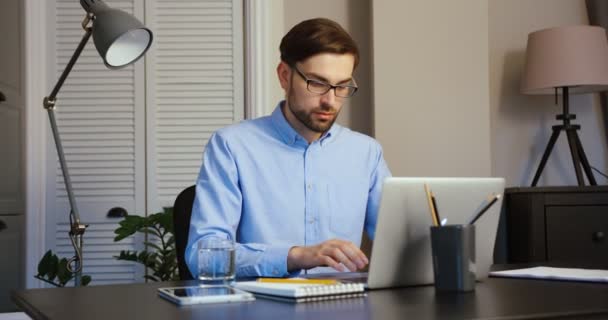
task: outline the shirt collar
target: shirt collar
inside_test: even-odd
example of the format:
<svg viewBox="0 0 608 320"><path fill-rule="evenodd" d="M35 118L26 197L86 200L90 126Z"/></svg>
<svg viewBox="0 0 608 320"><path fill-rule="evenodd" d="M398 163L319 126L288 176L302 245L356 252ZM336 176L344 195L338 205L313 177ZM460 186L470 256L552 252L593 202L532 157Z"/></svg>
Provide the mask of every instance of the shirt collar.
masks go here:
<svg viewBox="0 0 608 320"><path fill-rule="evenodd" d="M285 102L284 100L279 102L270 117L275 127L279 133L286 144L291 145L295 144L299 141L305 145L308 145L308 142L299 134L295 130L287 121L281 109ZM322 135L320 139L318 140L321 145L323 145L331 140L331 138L336 136L340 127L338 124L334 123L330 129Z"/></svg>

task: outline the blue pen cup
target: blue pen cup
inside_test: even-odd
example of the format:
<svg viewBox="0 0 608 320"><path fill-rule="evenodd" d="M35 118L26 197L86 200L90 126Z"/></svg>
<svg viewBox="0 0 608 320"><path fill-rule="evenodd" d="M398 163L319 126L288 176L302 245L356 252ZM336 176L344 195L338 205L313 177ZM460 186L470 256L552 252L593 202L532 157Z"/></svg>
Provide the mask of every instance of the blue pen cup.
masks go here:
<svg viewBox="0 0 608 320"><path fill-rule="evenodd" d="M434 279L436 291L466 292L475 290L475 271L475 225L446 225L444 226L430 226L432 252Z"/></svg>

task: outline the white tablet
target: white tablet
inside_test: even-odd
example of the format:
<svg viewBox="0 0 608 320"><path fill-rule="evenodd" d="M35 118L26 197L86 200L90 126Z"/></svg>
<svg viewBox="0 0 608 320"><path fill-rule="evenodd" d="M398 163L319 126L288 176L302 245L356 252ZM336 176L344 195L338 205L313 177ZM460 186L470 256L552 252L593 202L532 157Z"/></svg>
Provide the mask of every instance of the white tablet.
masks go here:
<svg viewBox="0 0 608 320"><path fill-rule="evenodd" d="M241 302L244 301L251 301L255 300L254 296L250 293L225 285L201 285L199 286L175 287L158 288L158 291L160 296L179 305L201 304L210 303Z"/></svg>

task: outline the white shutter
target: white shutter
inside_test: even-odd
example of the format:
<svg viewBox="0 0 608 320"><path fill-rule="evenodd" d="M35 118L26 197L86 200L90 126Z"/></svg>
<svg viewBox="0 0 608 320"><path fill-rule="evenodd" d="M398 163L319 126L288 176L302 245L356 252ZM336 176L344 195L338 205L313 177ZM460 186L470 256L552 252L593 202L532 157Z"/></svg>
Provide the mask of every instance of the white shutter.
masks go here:
<svg viewBox="0 0 608 320"><path fill-rule="evenodd" d="M124 249L134 249L133 242L127 239L115 244L113 231L117 226L117 221L106 217L108 210L114 207L122 207L132 214L145 214L145 192L144 81L144 69L143 60L134 65L118 70L110 70L105 67L101 58L96 51L91 37L58 96L56 109L59 129L82 222L90 225L84 236L84 273L92 276L93 284L140 281L141 275L134 264L119 262L112 257ZM54 84L68 62L84 33L80 23L86 14L77 0L55 0L55 18L54 39L48 42L56 54L51 74L56 76L48 81ZM55 177L49 180L47 188L49 221L47 232L50 248L55 249L59 256L72 257L73 250L67 235L69 206L59 163L53 142L49 141L49 153L54 161L48 171ZM143 20L143 0L106 1L111 6L133 14Z"/></svg>
<svg viewBox="0 0 608 320"><path fill-rule="evenodd" d="M172 206L176 196L183 189L195 183L201 163L203 149L209 137L215 130L243 119L243 78L242 0L146 0L146 23L154 32L154 43L149 53L146 68L148 82L147 86L148 188L148 209L158 211L165 206Z"/></svg>
<svg viewBox="0 0 608 320"><path fill-rule="evenodd" d="M154 34L153 45L143 59L134 65L118 70L107 70L90 40L59 94L56 109L59 128L82 222L90 225L84 237L84 273L92 276L94 284L124 283L142 280L142 268L132 263L118 261L112 258L122 250L141 249L141 239L126 239L118 243L113 242L117 221L105 217L112 207L123 207L131 214L145 215L160 211L163 206L172 206L177 193L195 182L201 162L204 146L212 132L243 118L243 83L242 0L107 0L108 5L136 15ZM50 87L60 75L84 33L80 25L85 13L77 0L53 0L51 16L55 26L50 31L49 51L57 53L51 67ZM47 246L63 257L72 257L73 251L67 234L69 206L53 141L49 136L47 153L53 161L47 170L53 175L47 185Z"/></svg>

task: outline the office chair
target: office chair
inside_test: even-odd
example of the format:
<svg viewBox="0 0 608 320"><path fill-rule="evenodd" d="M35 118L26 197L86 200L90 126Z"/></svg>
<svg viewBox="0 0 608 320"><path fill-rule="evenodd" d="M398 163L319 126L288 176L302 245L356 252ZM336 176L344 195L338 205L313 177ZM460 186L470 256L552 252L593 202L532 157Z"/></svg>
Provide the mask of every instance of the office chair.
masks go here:
<svg viewBox="0 0 608 320"><path fill-rule="evenodd" d="M174 203L173 214L174 231L175 243L179 276L181 280L192 280L193 278L185 262L185 251L187 246L192 208L195 196L195 184L183 190L177 197Z"/></svg>

